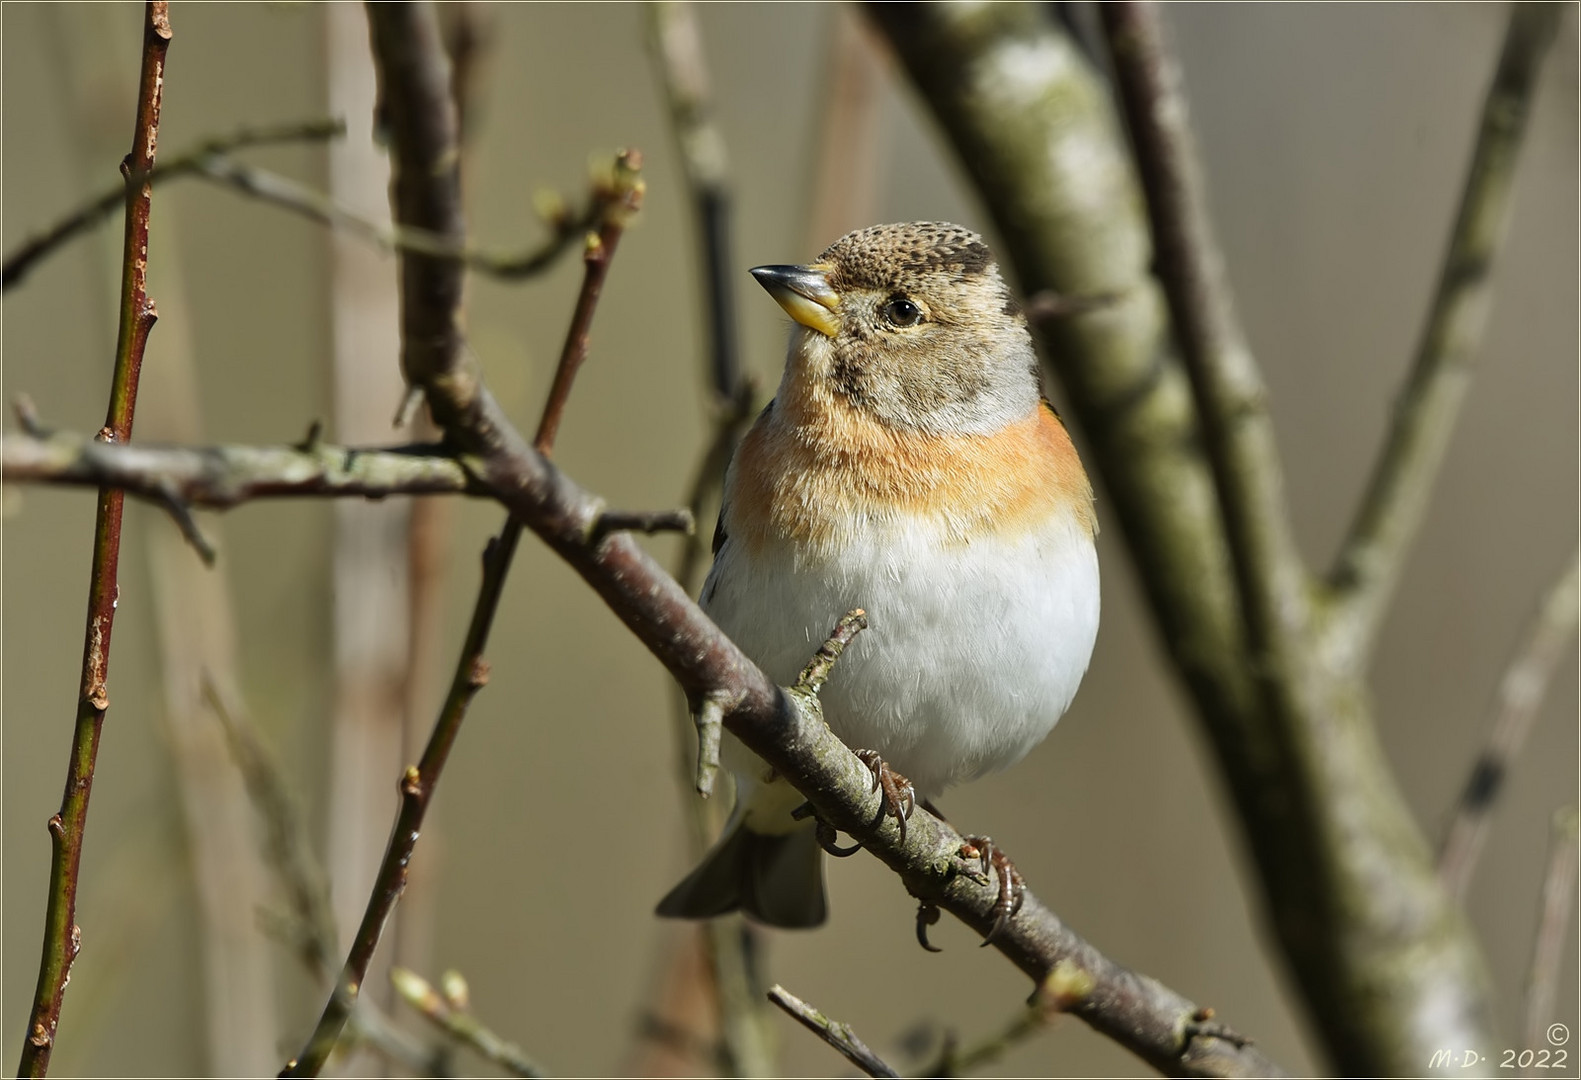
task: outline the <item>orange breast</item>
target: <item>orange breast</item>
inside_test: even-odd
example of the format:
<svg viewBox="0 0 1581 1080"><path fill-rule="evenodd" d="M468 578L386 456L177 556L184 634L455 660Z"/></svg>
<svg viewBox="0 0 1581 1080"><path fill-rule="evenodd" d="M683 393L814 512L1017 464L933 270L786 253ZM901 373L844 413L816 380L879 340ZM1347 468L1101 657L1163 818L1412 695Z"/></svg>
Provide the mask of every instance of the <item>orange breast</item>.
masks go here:
<svg viewBox="0 0 1581 1080"><path fill-rule="evenodd" d="M1048 409L1040 406L1031 415L992 434L927 434L887 427L829 393L812 388L779 400L742 440L733 470L727 531L754 549L775 538L826 549L857 523L877 519L925 521L943 530L946 543L966 543L989 532L1008 538L1045 525L1056 515L1074 515L1090 533L1095 530L1091 487L1062 422Z"/></svg>

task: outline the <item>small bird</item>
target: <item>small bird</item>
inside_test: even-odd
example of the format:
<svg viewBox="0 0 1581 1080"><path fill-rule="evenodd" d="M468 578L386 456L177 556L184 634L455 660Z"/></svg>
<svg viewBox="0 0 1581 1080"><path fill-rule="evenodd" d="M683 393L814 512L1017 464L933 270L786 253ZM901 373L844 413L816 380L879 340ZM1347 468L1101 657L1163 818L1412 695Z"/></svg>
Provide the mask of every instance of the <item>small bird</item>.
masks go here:
<svg viewBox="0 0 1581 1080"><path fill-rule="evenodd" d="M820 696L832 732L863 754L901 826L913 803L1016 762L1047 735L1069 705L1090 661L1099 619L1100 597L1092 488L1062 421L1042 395L1037 361L1026 321L980 236L956 224L920 222L875 226L847 234L807 266L764 265L750 271L794 321L779 391L744 437L728 470L711 568L700 597L704 610L773 681L789 685L845 612L862 607L870 625L846 650ZM666 917L705 918L738 910L771 927L811 927L826 919L819 823L792 817L805 798L726 732L721 760L736 778L736 804L721 840L656 909ZM1019 904L1019 874L994 850L1004 921ZM992 842L976 837L980 853L987 871Z"/></svg>

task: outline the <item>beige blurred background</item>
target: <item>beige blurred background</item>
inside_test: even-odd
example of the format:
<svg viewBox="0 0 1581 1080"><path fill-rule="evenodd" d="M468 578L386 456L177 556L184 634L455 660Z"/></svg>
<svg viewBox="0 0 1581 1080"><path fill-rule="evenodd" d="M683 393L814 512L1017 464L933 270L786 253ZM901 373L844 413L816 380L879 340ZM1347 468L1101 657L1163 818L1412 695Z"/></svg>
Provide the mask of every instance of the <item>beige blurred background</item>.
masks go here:
<svg viewBox="0 0 1581 1080"><path fill-rule="evenodd" d="M1504 20L1500 6L1189 6L1170 9L1239 306L1269 381L1298 530L1309 557L1326 563L1350 516L1423 317ZM427 881L425 971L463 970L478 1014L558 1074L607 1074L622 1068L675 927L649 913L687 861L664 672L574 576L529 539L513 572L490 651L494 675L463 729L414 864ZM1490 722L1495 684L1540 594L1575 547L1577 514L1577 62L1573 11L1546 67L1517 182L1515 213L1488 338L1468 404L1378 655L1375 682L1384 742L1425 831L1434 842ZM1109 954L1209 1005L1297 1073L1319 1066L1278 959L1268 952L1236 825L1148 624L1116 527L1101 537L1105 622L1083 692L1049 741L1013 770L948 796L951 820L1001 841L1043 900ZM545 185L580 196L589 155L635 145L647 152L648 207L621 247L556 456L577 479L618 506L660 507L680 500L705 436L699 295L682 178L634 5L500 5L492 9L493 55L478 86L479 126L466 173L471 231L497 249L533 242L532 191ZM82 943L60 1027L56 1074L176 1075L203 1072L203 975L185 829L175 790L149 566L169 523L142 505L129 513L107 718L83 863ZM330 238L323 228L190 179L156 190L150 255L161 320L150 341L149 370L191 357L208 439L289 442L330 412ZM93 501L86 492L8 491L4 503L4 1059L16 1060L35 977L49 858L45 821L60 801L79 660ZM767 388L777 379L785 320L744 268L811 257L807 217L835 7L719 4L699 10L736 187L735 256L746 362ZM1009 1019L1030 990L1024 978L949 919L936 930L937 957L915 947L910 898L878 863L862 856L830 867L831 924L809 935L770 935L767 972L903 1063L897 1040L925 1019L973 1037ZM4 5L4 246L6 250L114 179L130 130L141 5ZM207 518L235 604L241 697L288 770L324 852L331 705L330 506L262 503ZM174 5L161 145L165 154L240 125L326 114L326 8L307 4ZM113 347L117 224L62 250L4 299L4 394L29 393L50 425L88 432L101 424ZM1553 810L1577 800L1576 668L1564 665L1509 785L1467 906L1484 944L1514 1047ZM523 427L536 417L580 274L572 261L522 286L470 279L469 338L502 402ZM906 88L884 72L872 220L953 219L982 228L986 219ZM1000 1075L1135 1074L1140 1063L1069 1019L995 1065ZM452 514L439 656L452 662L497 508L468 503ZM277 1068L323 1004L282 945L262 946L279 969ZM780 1023L784 1070L792 1074L848 1071L826 1046ZM280 148L248 158L324 187L324 151ZM1578 1028L1573 924L1555 1020Z"/></svg>

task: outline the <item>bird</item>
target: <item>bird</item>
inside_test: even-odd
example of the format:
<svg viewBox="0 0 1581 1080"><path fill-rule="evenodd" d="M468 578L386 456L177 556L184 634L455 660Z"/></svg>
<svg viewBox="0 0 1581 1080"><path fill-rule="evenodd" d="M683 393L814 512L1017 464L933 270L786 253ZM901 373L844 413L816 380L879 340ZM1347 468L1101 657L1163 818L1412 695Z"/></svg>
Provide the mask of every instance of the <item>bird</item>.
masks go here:
<svg viewBox="0 0 1581 1080"><path fill-rule="evenodd" d="M789 686L842 614L860 607L869 627L848 646L820 696L825 721L868 765L901 827L915 802L927 804L947 788L1010 767L1046 737L1071 703L1093 653L1101 609L1093 490L1064 423L1045 397L1028 323L981 236L945 221L867 227L839 239L808 265L762 265L749 271L792 320L783 375L775 396L743 437L727 470L711 566L699 599L704 612L776 683ZM707 918L738 910L765 926L807 929L827 919L822 859L831 832L795 813L805 798L727 731L720 760L735 778L736 803L718 842L656 908L661 917ZM1001 898L994 933L1019 909L1022 885L1012 863L984 836L962 849L998 870Z"/></svg>

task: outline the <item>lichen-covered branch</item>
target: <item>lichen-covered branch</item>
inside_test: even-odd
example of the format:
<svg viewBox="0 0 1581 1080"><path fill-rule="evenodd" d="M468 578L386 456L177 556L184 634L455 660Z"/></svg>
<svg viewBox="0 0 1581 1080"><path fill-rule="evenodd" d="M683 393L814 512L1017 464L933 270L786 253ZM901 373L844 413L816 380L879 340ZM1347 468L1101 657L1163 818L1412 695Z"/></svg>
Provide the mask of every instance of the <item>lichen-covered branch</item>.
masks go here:
<svg viewBox="0 0 1581 1080"><path fill-rule="evenodd" d="M119 599L118 573L124 493L118 489L101 488L96 516L84 650L70 756L61 808L47 823L52 841L51 873L38 979L18 1067L19 1075L46 1076L54 1046L65 989L82 939L75 917L82 844L103 723L109 706L108 680L111 634ZM164 0L151 0L145 7L142 56L132 149L123 163L125 219L118 335L108 411L99 441L125 443L131 436L140 373L148 335L157 315L146 289L151 188L145 178L155 163L166 53L172 33Z"/></svg>
<svg viewBox="0 0 1581 1080"><path fill-rule="evenodd" d="M1393 594L1411 543L1419 530L1482 343L1493 296L1494 268L1510 219L1516 165L1543 58L1553 42L1562 12L1561 4L1521 2L1511 5L1501 54L1483 106L1478 134L1436 290L1416 349L1413 369L1394 409L1393 418L1360 505L1328 580L1338 596L1333 629L1337 646L1364 663Z"/></svg>
<svg viewBox="0 0 1581 1080"><path fill-rule="evenodd" d="M158 502L174 499L194 507L226 509L257 498L312 496L358 496L375 499L404 494L489 494L454 453L440 444L385 448L356 448L311 442L289 447L216 446L196 448L140 443L123 445L102 443L69 432L42 437L9 434L0 443L5 481L117 488Z"/></svg>
<svg viewBox="0 0 1581 1080"><path fill-rule="evenodd" d="M768 991L768 999L835 1049L870 1077L898 1078L899 1074L864 1043L847 1024L834 1020L777 984Z"/></svg>
<svg viewBox="0 0 1581 1080"><path fill-rule="evenodd" d="M1193 697L1249 842L1269 918L1336 1070L1377 1075L1418 1072L1437 1046L1496 1046L1484 967L1465 919L1437 884L1428 847L1381 752L1360 672L1335 662L1306 617L1305 577L1284 541L1278 485L1267 473L1240 488L1245 507L1221 506L1211 468L1195 447L1213 442L1206 424L1243 422L1236 394L1204 403L1217 414L1202 424L1183 364L1175 357L1142 198L1109 97L1074 44L1034 5L874 5L866 10L891 43L992 216L1024 295L1112 298L1035 322L1041 343L1067 391L1070 409L1144 584L1163 641Z"/></svg>

